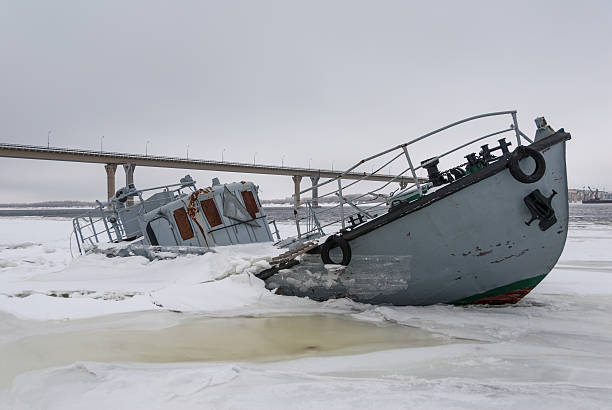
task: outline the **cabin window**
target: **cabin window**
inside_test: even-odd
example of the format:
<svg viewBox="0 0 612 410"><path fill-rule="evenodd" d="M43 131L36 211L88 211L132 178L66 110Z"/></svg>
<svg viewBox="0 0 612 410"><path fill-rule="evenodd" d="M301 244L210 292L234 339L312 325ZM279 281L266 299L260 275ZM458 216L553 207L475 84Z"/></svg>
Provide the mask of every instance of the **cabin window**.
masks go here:
<svg viewBox="0 0 612 410"><path fill-rule="evenodd" d="M214 201L212 198L201 201L201 206L204 212L206 218L210 226L213 227L223 224L221 218Z"/></svg>
<svg viewBox="0 0 612 410"><path fill-rule="evenodd" d="M260 211L254 197L253 193L249 190L246 191L242 191L241 193L243 200L248 212L253 219L256 218L256 214Z"/></svg>
<svg viewBox="0 0 612 410"><path fill-rule="evenodd" d="M186 210L183 208L179 208L173 212L174 217L182 239L186 240L190 239L194 237L194 233L190 224Z"/></svg>

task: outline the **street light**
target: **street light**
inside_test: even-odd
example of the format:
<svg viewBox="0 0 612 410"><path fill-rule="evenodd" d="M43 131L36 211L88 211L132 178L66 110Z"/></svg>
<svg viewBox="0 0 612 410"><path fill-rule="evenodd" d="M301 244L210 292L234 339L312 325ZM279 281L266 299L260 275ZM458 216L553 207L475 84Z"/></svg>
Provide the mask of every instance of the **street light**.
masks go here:
<svg viewBox="0 0 612 410"><path fill-rule="evenodd" d="M189 159L189 144L187 144L186 149L186 158Z"/></svg>
<svg viewBox="0 0 612 410"><path fill-rule="evenodd" d="M105 135L101 136L100 141L100 153L104 152L103 151L103 142L104 136Z"/></svg>
<svg viewBox="0 0 612 410"><path fill-rule="evenodd" d="M255 152L253 158L253 165L257 164L256 163L256 158L257 152Z"/></svg>
<svg viewBox="0 0 612 410"><path fill-rule="evenodd" d="M51 130L49 130L48 133L48 149L50 146L50 138Z"/></svg>
<svg viewBox="0 0 612 410"><path fill-rule="evenodd" d="M281 158L281 167L284 167L284 160L285 154L283 154Z"/></svg>
<svg viewBox="0 0 612 410"><path fill-rule="evenodd" d="M331 169L333 172L334 168L334 161L332 161Z"/></svg>
<svg viewBox="0 0 612 410"><path fill-rule="evenodd" d="M312 158L309 159L309 164L308 168L311 169L311 162Z"/></svg>
<svg viewBox="0 0 612 410"><path fill-rule="evenodd" d="M148 139L146 142L145 151L145 155L148 156L148 146L150 143L150 142Z"/></svg>
<svg viewBox="0 0 612 410"><path fill-rule="evenodd" d="M222 153L222 162L224 162L224 151L227 149L223 148Z"/></svg>

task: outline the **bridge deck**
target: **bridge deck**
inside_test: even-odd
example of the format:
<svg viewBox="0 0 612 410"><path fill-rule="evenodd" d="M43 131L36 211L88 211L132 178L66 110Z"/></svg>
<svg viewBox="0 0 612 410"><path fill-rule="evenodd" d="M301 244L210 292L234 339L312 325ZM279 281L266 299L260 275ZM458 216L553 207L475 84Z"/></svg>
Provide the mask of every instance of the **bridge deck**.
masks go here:
<svg viewBox="0 0 612 410"><path fill-rule="evenodd" d="M245 173L311 177L335 178L342 172L338 170L312 169L305 168L231 162L148 155L85 150L0 143L0 157L91 163L110 164L133 164L137 166L167 168L172 168ZM367 179L373 181L390 181L410 183L414 180L410 177L376 174ZM343 179L358 179L363 177L364 173L353 173L344 174Z"/></svg>

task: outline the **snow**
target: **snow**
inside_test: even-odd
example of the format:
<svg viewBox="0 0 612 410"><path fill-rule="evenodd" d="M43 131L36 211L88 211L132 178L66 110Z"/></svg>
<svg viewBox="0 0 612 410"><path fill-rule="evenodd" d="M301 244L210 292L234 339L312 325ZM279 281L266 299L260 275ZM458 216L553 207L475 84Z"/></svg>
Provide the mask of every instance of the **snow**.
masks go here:
<svg viewBox="0 0 612 410"><path fill-rule="evenodd" d="M554 271L518 305L500 307L439 305L424 307L370 306L342 299L320 303L301 298L280 296L268 291L253 274L267 266L267 260L280 252L267 243L219 249L214 253L151 262L142 257L116 258L90 255L72 260L69 251L70 220L41 218L0 218L0 356L6 365L0 368L0 408L31 409L124 408L128 409L203 408L493 408L609 408L612 394L612 225L586 223L570 227L566 248ZM144 357L122 341L127 332L141 330L156 340L175 325L196 323L203 318L219 318L230 327L213 327L222 349L235 349L237 343L248 354L237 360L219 354L203 361L188 358L191 347L165 353L171 358ZM238 332L253 320L279 317L316 319L325 314L326 332L318 325L299 334L294 327L263 322L260 330ZM402 334L395 335L402 343L377 347L365 341L381 331L419 332L420 343ZM92 354L97 336L124 351L120 359ZM280 348L273 334L296 351L289 356L275 357L272 351L263 361L261 347ZM341 347L330 344L336 327L352 345ZM181 329L181 342L209 346ZM278 227L288 233L292 224L285 223Z"/></svg>

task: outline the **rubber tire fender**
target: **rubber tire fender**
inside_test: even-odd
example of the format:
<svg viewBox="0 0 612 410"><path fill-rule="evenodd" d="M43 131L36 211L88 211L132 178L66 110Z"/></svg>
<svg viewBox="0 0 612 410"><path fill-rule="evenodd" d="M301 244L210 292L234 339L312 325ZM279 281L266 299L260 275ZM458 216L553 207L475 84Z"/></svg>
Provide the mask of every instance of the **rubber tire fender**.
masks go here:
<svg viewBox="0 0 612 410"><path fill-rule="evenodd" d="M508 167L511 174L517 181L527 184L534 183L540 180L546 171L546 163L542 154L538 151L532 148L525 146L518 146L512 153L509 158ZM520 167L519 161L530 156L535 161L536 167L532 174L529 175L524 173Z"/></svg>
<svg viewBox="0 0 612 410"><path fill-rule="evenodd" d="M342 260L339 264L346 266L350 263L352 255L351 248L347 240L340 236L330 236L321 247L321 258L324 264L338 264L332 260L329 255L330 250L339 247L342 251Z"/></svg>

